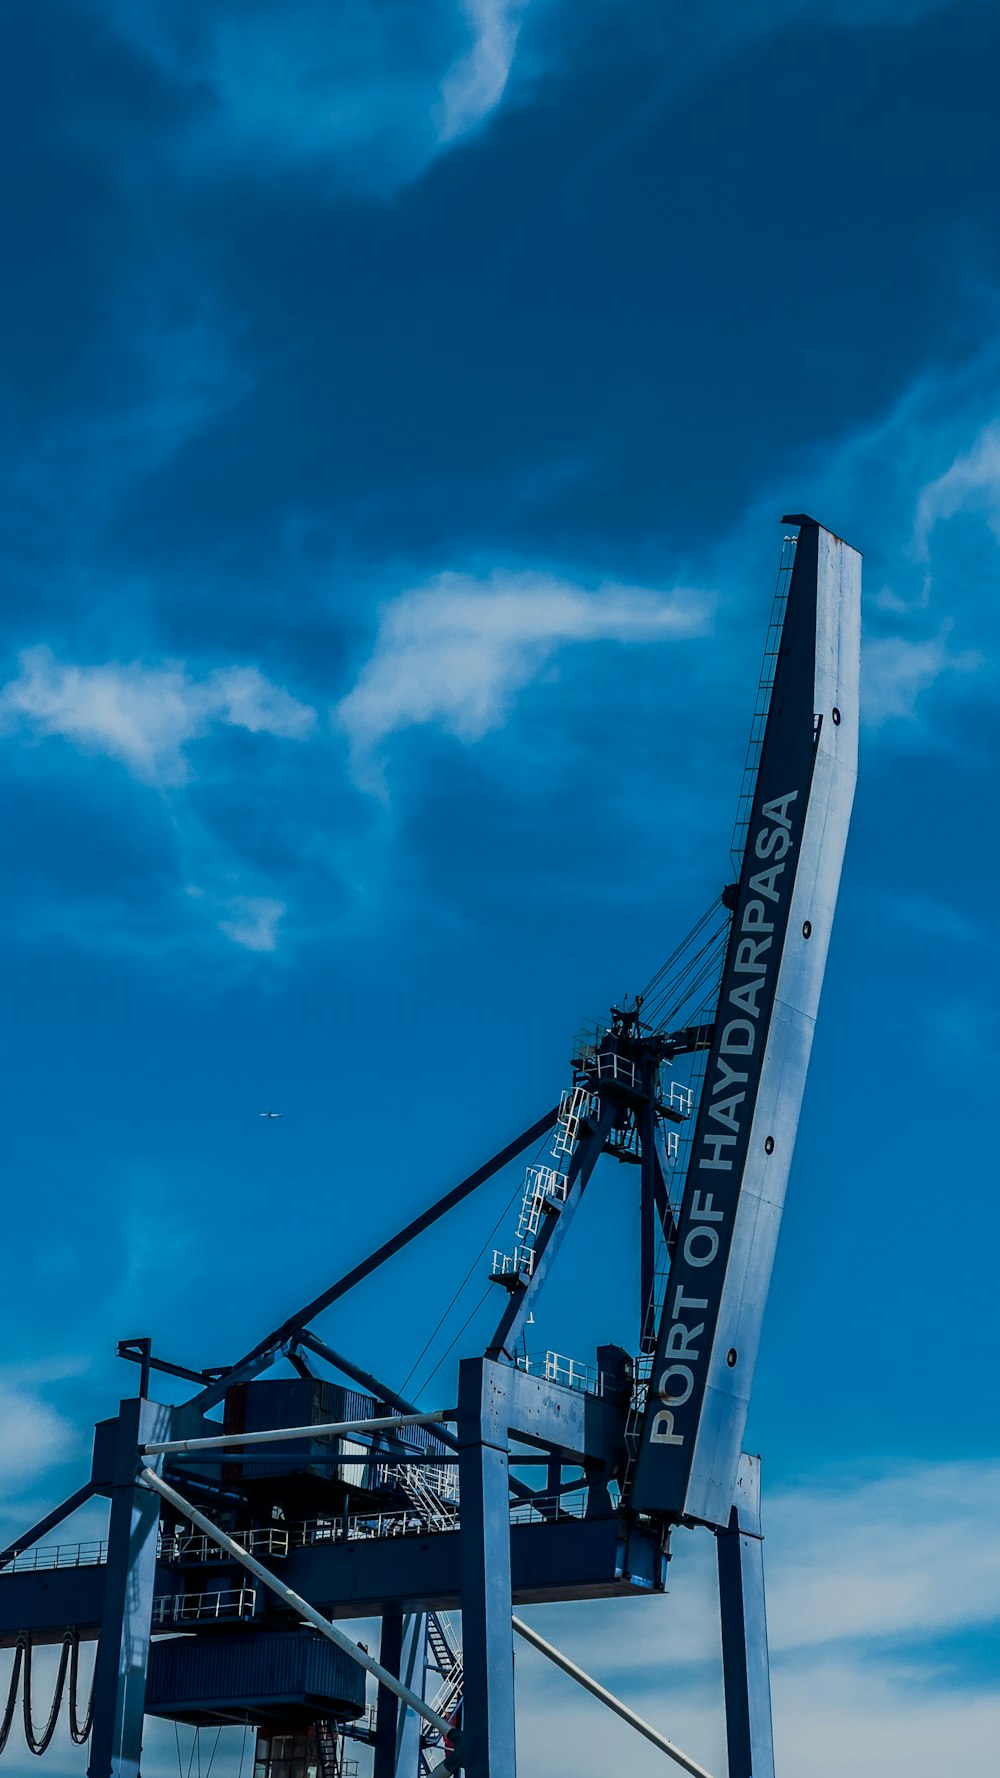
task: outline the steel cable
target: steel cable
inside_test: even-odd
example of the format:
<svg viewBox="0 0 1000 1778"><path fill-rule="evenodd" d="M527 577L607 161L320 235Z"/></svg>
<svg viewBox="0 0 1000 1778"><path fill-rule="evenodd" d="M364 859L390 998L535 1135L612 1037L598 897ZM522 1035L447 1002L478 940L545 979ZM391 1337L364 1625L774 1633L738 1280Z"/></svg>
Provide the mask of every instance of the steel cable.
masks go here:
<svg viewBox="0 0 1000 1778"><path fill-rule="evenodd" d="M17 1702L25 1644L25 1640L19 1637L15 1646L14 1660L7 1701L0 1726L0 1755L5 1749L11 1730Z"/></svg>
<svg viewBox="0 0 1000 1778"><path fill-rule="evenodd" d="M90 1693L85 1717L81 1726L78 1715L79 1701L79 1634L73 1631L71 1644L70 1665L69 1727L72 1741L78 1745L84 1744L90 1736L93 1722L96 1687L96 1658L91 1682Z"/></svg>
<svg viewBox="0 0 1000 1778"><path fill-rule="evenodd" d="M69 1632L64 1638L61 1648L52 1702L45 1725L40 1734L36 1734L32 1714L32 1646L29 1638L24 1639L22 1706L23 1723L26 1742L30 1752L38 1757L45 1753L55 1733L62 1701L73 1638Z"/></svg>

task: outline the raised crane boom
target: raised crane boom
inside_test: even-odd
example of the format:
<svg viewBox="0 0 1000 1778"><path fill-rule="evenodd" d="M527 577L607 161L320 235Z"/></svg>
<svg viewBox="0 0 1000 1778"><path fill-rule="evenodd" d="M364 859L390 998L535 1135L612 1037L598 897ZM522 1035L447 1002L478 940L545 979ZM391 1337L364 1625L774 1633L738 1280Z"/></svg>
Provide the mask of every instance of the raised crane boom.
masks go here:
<svg viewBox="0 0 1000 1778"><path fill-rule="evenodd" d="M729 1523L760 1331L804 1087L854 795L857 765L860 658L860 554L804 514L784 520L800 528L714 1024L634 1470L630 1503L634 1509L725 1527Z"/></svg>

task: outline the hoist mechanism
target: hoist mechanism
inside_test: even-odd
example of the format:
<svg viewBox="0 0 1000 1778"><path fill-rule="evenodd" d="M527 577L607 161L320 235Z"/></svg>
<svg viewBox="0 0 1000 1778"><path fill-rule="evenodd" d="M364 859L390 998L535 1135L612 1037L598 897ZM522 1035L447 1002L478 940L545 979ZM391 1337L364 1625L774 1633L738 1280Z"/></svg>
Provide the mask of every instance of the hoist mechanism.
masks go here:
<svg viewBox="0 0 1000 1778"><path fill-rule="evenodd" d="M703 1526L717 1539L729 1778L774 1778L759 1509L759 1460L742 1452L748 1402L846 843L857 764L861 558L805 514L785 538L732 845L734 878L644 990L575 1040L570 1084L532 1125L235 1361L198 1371L154 1355L149 1339L121 1341L119 1354L139 1366L139 1392L96 1428L91 1478L0 1554L0 1645L14 1651L0 1750L12 1731L19 1693L28 1744L37 1753L51 1740L68 1671L72 1738L89 1741L88 1778L138 1778L145 1715L202 1730L234 1725L256 1734L252 1778L337 1778L370 1768L375 1778L423 1778L431 1772L516 1778L513 1638L524 1638L693 1778L706 1770L516 1616L525 1605L663 1592L671 1536ZM492 1253L499 1319L484 1353L460 1359L451 1406L420 1406L325 1341L312 1322L513 1161L530 1153L512 1243ZM588 1362L526 1348L537 1300L602 1156L632 1168L641 1207L635 1349L604 1344ZM30 1654L41 1645L60 1649L56 1690L43 1730L33 1724ZM100 1497L110 1504L106 1535L90 1544L46 1544L57 1525ZM90 1705L80 1706L79 1643L96 1643ZM179 1406L153 1399L153 1374L194 1386ZM362 1617L381 1621L378 1657L342 1626Z"/></svg>

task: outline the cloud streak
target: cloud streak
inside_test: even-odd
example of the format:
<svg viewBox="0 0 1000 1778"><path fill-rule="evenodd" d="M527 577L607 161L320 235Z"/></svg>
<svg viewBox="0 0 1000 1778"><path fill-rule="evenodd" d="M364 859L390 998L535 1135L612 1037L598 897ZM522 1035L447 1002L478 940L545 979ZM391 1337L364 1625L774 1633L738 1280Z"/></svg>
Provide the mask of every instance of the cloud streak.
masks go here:
<svg viewBox="0 0 1000 1778"><path fill-rule="evenodd" d="M705 594L686 588L667 594L612 583L593 592L545 573L497 572L484 581L459 573L442 574L423 587L406 591L382 612L375 648L351 692L338 705L337 718L349 735L360 780L370 783L371 751L390 734L416 725L434 724L468 744L503 723L513 699L565 645L599 641L623 644L673 641L705 634L709 624L709 602Z"/></svg>
<svg viewBox="0 0 1000 1778"><path fill-rule="evenodd" d="M521 18L528 0L465 0L464 11L474 33L474 41L469 51L445 76L441 89L443 109L440 130L441 141L448 142L463 134L490 114L501 101L511 71Z"/></svg>
<svg viewBox="0 0 1000 1778"><path fill-rule="evenodd" d="M59 736L82 750L121 761L140 781L157 786L181 785L190 777L185 747L220 725L280 738L302 740L315 726L315 712L251 666L219 668L198 681L180 663L170 662L151 668L138 663L85 666L59 661L47 646L26 649L19 657L19 672L0 689L0 733L32 735L39 738Z"/></svg>
<svg viewBox="0 0 1000 1778"><path fill-rule="evenodd" d="M866 1778L897 1768L927 1778L946 1770L966 1778L987 1778L1000 1723L996 1694L959 1682L941 1638L1000 1622L1000 1547L994 1518L1000 1468L994 1463L900 1465L882 1476L786 1489L765 1501L765 1552L777 1750L782 1767L826 1778L850 1769ZM528 1612L543 1631L713 1771L722 1766L722 1703L716 1583L710 1537L695 1533L675 1536L670 1598ZM526 1656L519 1664L521 1734L537 1755L537 1778L556 1778L568 1769L588 1778L619 1768L653 1776L662 1763L597 1707L593 1711L540 1664Z"/></svg>

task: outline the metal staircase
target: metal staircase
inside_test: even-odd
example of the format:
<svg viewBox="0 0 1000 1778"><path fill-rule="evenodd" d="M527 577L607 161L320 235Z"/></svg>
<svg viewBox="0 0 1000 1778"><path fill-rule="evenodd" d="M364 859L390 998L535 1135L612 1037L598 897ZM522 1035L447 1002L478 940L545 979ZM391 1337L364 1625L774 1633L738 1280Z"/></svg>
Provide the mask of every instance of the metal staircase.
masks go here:
<svg viewBox="0 0 1000 1778"><path fill-rule="evenodd" d="M428 1698L432 1709L440 1716L457 1725L460 1719L464 1679L463 1651L450 1616L442 1612L428 1612L427 1619L428 1673L437 1673L440 1682L437 1692ZM420 1778L436 1769L431 1756L441 1749L442 1739L436 1730L426 1728L421 1737Z"/></svg>

